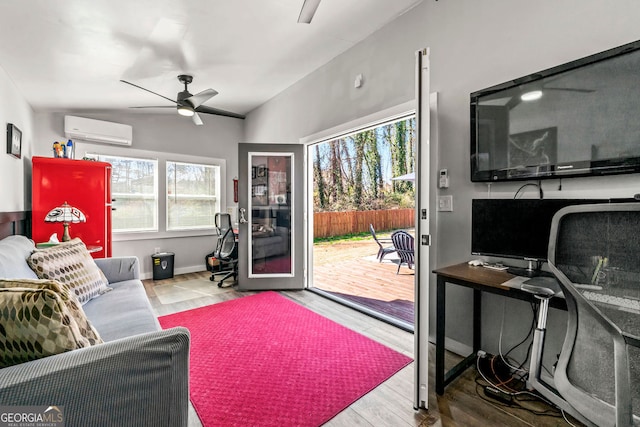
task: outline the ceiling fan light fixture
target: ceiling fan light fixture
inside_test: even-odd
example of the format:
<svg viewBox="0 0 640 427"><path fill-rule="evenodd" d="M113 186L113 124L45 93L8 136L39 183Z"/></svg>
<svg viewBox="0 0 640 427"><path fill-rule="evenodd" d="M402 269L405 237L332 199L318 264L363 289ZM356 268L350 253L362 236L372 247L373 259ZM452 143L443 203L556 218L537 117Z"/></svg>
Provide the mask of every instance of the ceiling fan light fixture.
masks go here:
<svg viewBox="0 0 640 427"><path fill-rule="evenodd" d="M543 94L542 90L533 90L523 93L521 96L521 100L524 101L534 101L540 99L543 95Z"/></svg>
<svg viewBox="0 0 640 427"><path fill-rule="evenodd" d="M183 116L190 117L194 115L195 113L194 109L188 106L184 105L178 105L177 109L179 114Z"/></svg>

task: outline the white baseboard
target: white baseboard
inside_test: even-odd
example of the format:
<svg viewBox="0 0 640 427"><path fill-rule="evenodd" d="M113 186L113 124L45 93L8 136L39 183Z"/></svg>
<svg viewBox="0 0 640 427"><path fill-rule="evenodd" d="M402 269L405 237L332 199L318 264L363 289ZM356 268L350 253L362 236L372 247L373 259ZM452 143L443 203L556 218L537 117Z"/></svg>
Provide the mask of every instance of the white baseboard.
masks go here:
<svg viewBox="0 0 640 427"><path fill-rule="evenodd" d="M473 349L472 347L449 338L445 338L445 349L450 351L458 355L465 357L472 353Z"/></svg>
<svg viewBox="0 0 640 427"><path fill-rule="evenodd" d="M206 268L202 265L196 265L198 266L193 266L177 268L174 269L174 275L177 275L197 272L206 271ZM153 271L147 272L141 272L140 275L142 280L149 279L153 279Z"/></svg>
<svg viewBox="0 0 640 427"><path fill-rule="evenodd" d="M455 354L465 357L472 353L473 349L471 346L464 344L452 339L445 337L445 349ZM429 336L429 342L435 345L435 336Z"/></svg>

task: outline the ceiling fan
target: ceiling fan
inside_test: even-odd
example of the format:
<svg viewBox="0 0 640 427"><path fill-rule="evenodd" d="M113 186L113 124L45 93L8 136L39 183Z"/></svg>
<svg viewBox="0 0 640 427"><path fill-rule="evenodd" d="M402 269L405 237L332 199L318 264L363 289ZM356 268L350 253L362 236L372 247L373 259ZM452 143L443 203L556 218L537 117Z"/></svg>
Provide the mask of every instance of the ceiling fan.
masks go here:
<svg viewBox="0 0 640 427"><path fill-rule="evenodd" d="M593 89L589 89L568 87L550 87L546 85L552 83L560 77L551 78L544 81L540 75L538 75L538 80L528 81L524 79L520 79L513 81L521 85L518 90L518 94L514 96L507 102L506 107L510 110L521 104L522 101L527 102L536 101L543 96L544 92L555 91L579 93L587 94L595 92L597 91ZM524 83L528 86L523 87Z"/></svg>
<svg viewBox="0 0 640 427"><path fill-rule="evenodd" d="M313 18L321 0L304 0L298 19L297 23L305 23L309 24Z"/></svg>
<svg viewBox="0 0 640 427"><path fill-rule="evenodd" d="M180 83L184 84L184 91L178 92L176 101L167 97L135 84L124 80L119 80L122 82L146 91L163 98L171 102L176 104L177 110L180 115L192 117L193 122L197 125L204 125L198 113L204 113L229 117L244 119L244 115L239 114L206 106L202 104L219 93L215 90L210 88L193 95L189 92L187 87L193 80L193 76L182 74L177 77ZM175 108L172 106L146 106L144 107L130 107L133 108Z"/></svg>
<svg viewBox="0 0 640 427"><path fill-rule="evenodd" d="M550 87L546 84L551 84L562 76L558 76L549 78L545 78L539 74L527 77L526 79L530 79L535 76L539 80L527 81L523 79L517 79L528 85L527 89L521 89L521 101L533 101L539 99L545 91L559 91L579 93L592 93L596 90L568 87Z"/></svg>

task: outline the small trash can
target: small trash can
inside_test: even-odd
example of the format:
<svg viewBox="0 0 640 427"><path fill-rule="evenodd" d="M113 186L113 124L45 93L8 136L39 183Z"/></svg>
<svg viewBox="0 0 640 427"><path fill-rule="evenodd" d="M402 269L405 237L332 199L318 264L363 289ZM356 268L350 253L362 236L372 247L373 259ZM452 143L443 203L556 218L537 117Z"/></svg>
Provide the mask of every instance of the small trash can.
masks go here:
<svg viewBox="0 0 640 427"><path fill-rule="evenodd" d="M170 252L162 252L151 255L152 259L153 269L153 280L160 280L164 279L173 278L174 274L174 253Z"/></svg>

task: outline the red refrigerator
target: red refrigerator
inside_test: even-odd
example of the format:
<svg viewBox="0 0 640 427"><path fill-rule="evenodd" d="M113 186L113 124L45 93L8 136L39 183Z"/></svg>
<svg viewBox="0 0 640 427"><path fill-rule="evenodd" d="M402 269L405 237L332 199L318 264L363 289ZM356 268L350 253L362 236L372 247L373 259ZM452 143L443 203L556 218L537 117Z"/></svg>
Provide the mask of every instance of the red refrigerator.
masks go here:
<svg viewBox="0 0 640 427"><path fill-rule="evenodd" d="M111 216L111 165L104 162L58 158L32 157L32 238L37 243L47 242L53 233L57 233L58 239L62 240L63 224L45 222L45 218L51 209L62 206L65 201L70 205L80 210L86 216L86 222L69 224L69 233L71 238L79 238L89 247L95 251L91 253L94 258L112 257Z"/></svg>

